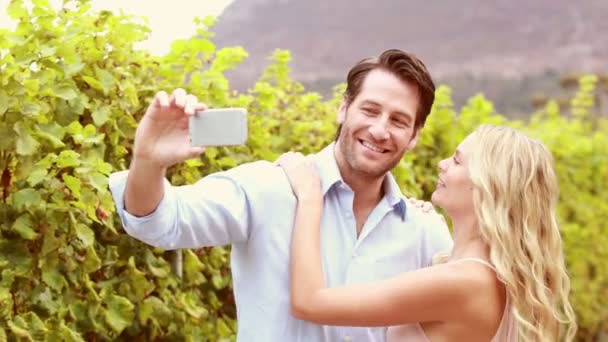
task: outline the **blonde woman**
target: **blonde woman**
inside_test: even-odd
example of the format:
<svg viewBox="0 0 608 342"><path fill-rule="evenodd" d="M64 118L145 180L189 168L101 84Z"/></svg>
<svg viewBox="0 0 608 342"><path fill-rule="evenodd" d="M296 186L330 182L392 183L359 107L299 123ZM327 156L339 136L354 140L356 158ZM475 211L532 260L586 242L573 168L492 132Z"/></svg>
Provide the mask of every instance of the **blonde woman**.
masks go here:
<svg viewBox="0 0 608 342"><path fill-rule="evenodd" d="M292 240L291 273L291 313L299 319L327 325L356 326L391 326L386 333L388 341L545 341L572 340L575 333L575 318L568 300L569 280L565 270L561 239L556 217L558 186L550 152L539 142L511 128L485 125L480 127L460 144L453 156L439 163L439 180L431 201L445 210L452 220L454 244L451 254L442 263L379 282L326 289L321 261L319 227L322 214L322 198L319 181L312 159L291 152L280 157L279 163L285 170L298 201L297 212Z"/></svg>

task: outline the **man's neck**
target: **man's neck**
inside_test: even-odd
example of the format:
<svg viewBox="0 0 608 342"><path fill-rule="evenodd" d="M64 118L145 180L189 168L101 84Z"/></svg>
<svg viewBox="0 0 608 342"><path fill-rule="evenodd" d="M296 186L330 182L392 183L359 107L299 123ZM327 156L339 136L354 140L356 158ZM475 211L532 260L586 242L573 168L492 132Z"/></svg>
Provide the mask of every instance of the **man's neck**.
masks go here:
<svg viewBox="0 0 608 342"><path fill-rule="evenodd" d="M374 177L351 169L345 160L339 157L339 146L335 145L333 153L342 179L352 190L355 194L355 201L363 205L370 205L374 206L377 204L384 194L383 184L386 176Z"/></svg>
<svg viewBox="0 0 608 342"><path fill-rule="evenodd" d="M385 176L372 178L373 177L368 177L351 173L345 173L343 176L343 180L347 183L355 194L355 201L366 206L369 205L375 206L380 200L384 194L383 182Z"/></svg>

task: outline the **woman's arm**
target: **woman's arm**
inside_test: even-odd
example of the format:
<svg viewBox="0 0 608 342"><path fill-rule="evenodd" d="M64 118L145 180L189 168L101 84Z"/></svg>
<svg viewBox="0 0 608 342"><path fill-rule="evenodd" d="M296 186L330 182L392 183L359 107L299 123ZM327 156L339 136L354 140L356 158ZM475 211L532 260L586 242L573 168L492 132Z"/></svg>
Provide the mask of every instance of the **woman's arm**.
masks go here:
<svg viewBox="0 0 608 342"><path fill-rule="evenodd" d="M323 277L320 247L320 225L322 210L322 193L314 185L318 178L313 163L297 153L281 157L280 163L284 168L298 201L291 247L291 314L297 318L325 325L366 326L384 326L397 325L411 322L444 321L462 318L468 311L475 293L483 288L484 282L477 272L471 272L471 268L458 264L445 264L409 272L387 280L366 284L327 288Z"/></svg>

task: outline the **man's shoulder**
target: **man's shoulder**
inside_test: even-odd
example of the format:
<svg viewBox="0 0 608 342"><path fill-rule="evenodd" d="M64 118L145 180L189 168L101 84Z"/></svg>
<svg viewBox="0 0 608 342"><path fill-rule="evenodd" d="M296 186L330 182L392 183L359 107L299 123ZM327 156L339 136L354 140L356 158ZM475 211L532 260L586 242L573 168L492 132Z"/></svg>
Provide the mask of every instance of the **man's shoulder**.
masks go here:
<svg viewBox="0 0 608 342"><path fill-rule="evenodd" d="M272 162L261 160L242 164L226 171L210 175L210 177L226 177L231 179L240 185L246 192L273 192L291 189L289 182L281 167Z"/></svg>
<svg viewBox="0 0 608 342"><path fill-rule="evenodd" d="M426 235L432 235L430 236L438 235L442 236L449 235L449 229L445 219L442 215L434 211L426 212L419 208L413 205L407 204L407 219L409 220Z"/></svg>
<svg viewBox="0 0 608 342"><path fill-rule="evenodd" d="M258 161L250 162L241 164L220 174L240 179L255 179L258 181L268 181L279 176L284 174L283 170L277 164L264 160L260 160Z"/></svg>

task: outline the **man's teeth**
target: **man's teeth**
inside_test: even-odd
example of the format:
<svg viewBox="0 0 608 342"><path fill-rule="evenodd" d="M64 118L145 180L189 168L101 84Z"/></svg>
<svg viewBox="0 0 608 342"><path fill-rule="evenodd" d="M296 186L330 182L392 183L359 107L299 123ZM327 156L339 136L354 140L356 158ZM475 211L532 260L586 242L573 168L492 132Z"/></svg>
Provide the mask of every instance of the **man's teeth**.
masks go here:
<svg viewBox="0 0 608 342"><path fill-rule="evenodd" d="M364 141L362 141L362 144L367 148L376 152L383 153L384 151L384 149L382 149L376 146Z"/></svg>

